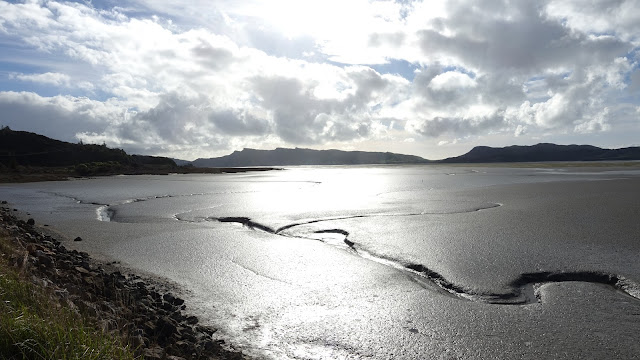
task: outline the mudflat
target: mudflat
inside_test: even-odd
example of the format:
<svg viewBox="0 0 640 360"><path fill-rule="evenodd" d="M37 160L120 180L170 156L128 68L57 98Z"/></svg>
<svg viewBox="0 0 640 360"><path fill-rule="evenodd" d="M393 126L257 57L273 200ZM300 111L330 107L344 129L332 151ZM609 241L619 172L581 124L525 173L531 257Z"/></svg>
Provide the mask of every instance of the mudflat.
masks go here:
<svg viewBox="0 0 640 360"><path fill-rule="evenodd" d="M257 358L393 358L406 359L439 358L632 358L640 352L635 335L640 329L640 241L640 173L636 169L616 168L413 166L376 166L372 167L301 167L257 174L126 176L74 181L3 185L0 196L69 240L81 235L83 242L67 241L68 246L178 284L181 295L204 323L220 329L217 335Z"/></svg>

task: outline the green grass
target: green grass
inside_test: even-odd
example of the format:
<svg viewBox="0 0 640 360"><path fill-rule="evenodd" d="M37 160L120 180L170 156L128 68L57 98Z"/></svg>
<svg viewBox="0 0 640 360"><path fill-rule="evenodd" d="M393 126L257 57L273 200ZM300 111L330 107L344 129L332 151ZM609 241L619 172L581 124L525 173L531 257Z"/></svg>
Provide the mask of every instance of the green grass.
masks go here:
<svg viewBox="0 0 640 360"><path fill-rule="evenodd" d="M69 306L57 300L49 290L28 281L13 268L7 265L5 258L0 260L0 359L136 359L132 348L124 344L117 334L106 333L99 329L88 320L72 310ZM0 233L0 252L6 254L9 249L7 237Z"/></svg>

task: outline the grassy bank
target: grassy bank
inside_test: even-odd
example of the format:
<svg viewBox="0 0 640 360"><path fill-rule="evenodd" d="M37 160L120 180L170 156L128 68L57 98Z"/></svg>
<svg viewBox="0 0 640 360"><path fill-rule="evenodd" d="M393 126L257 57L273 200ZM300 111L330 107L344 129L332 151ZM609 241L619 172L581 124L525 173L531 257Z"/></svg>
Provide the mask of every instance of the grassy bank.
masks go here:
<svg viewBox="0 0 640 360"><path fill-rule="evenodd" d="M20 253L22 249L18 249L6 230L0 228L0 252L3 256L0 260L0 358L5 359L135 359L134 351L120 338L112 333L104 332L94 323L73 309L71 304L65 303L48 289L33 283L22 269L11 265L10 260Z"/></svg>
<svg viewBox="0 0 640 360"><path fill-rule="evenodd" d="M199 318L187 313L185 301L168 291L163 283L143 278L133 273L123 274L115 265L98 263L86 253L67 249L60 241L39 231L33 219L19 220L10 208L0 205L0 359L131 359L170 360L201 359L240 360L248 358L223 340L212 338L217 330L199 323Z"/></svg>

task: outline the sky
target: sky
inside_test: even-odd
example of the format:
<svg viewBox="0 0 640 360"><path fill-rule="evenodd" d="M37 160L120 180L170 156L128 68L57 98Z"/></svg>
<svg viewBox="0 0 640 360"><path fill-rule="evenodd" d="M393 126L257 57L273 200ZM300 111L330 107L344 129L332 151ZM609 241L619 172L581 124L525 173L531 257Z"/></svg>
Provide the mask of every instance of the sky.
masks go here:
<svg viewBox="0 0 640 360"><path fill-rule="evenodd" d="M284 147L398 152L436 159L463 154L475 146L531 145L536 143L587 144L610 148L640 145L640 0L551 0L545 1L473 0L191 0L0 1L0 126L35 132L64 141L106 144L132 153L165 156L188 160L221 156L243 148L270 149Z"/></svg>

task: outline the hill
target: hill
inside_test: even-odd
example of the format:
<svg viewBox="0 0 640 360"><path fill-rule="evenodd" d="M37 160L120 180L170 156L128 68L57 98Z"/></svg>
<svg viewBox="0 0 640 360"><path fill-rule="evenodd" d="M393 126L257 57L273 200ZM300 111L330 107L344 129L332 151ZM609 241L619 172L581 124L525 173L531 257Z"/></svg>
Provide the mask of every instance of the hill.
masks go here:
<svg viewBox="0 0 640 360"><path fill-rule="evenodd" d="M535 162L558 161L600 161L623 160L640 160L640 147L631 147L616 149L604 149L589 145L559 145L547 143L541 143L530 146L511 146L500 148L481 146L474 147L471 151L463 155L438 161L441 163L484 163L507 162Z"/></svg>
<svg viewBox="0 0 640 360"><path fill-rule="evenodd" d="M109 148L105 145L70 143L49 138L45 136L25 131L14 131L7 127L0 128L0 182L21 182L63 180L71 177L101 175L132 174L204 173L230 173L252 171L265 171L273 169L268 167L254 168L196 168L192 166L178 166L173 159L163 157L140 155L129 155L124 150Z"/></svg>
<svg viewBox="0 0 640 360"><path fill-rule="evenodd" d="M166 172L177 168L175 162L169 158L139 155L130 155L120 149L111 149L105 145L70 143L49 138L45 136L25 131L14 131L6 127L0 130L0 169L4 169L3 173L10 173L22 175L32 174L45 175L43 179L52 178L58 178L63 175L70 176L102 175L126 173L147 173ZM18 175L10 179L21 180Z"/></svg>
<svg viewBox="0 0 640 360"><path fill-rule="evenodd" d="M40 166L44 167L71 166L95 162L115 162L125 166L140 166L144 165L167 166L176 166L175 162L169 158L137 155L129 155L121 149L111 149L105 145L70 143L49 138L45 136L25 131L14 131L6 127L0 130L0 163L7 167L24 166Z"/></svg>
<svg viewBox="0 0 640 360"><path fill-rule="evenodd" d="M265 166L308 165L347 165L370 164L417 164L426 163L430 161L417 156L397 154L388 152L375 152L353 151L329 150L317 150L297 148L293 149L283 148L277 148L274 150L267 150L245 149L241 151L236 151L229 155L216 158L198 159L191 163L197 167L232 167Z"/></svg>

